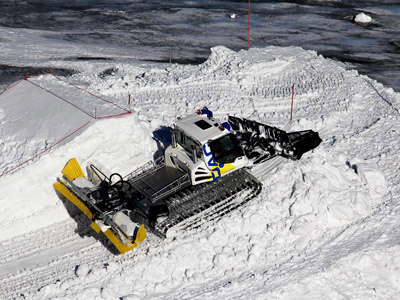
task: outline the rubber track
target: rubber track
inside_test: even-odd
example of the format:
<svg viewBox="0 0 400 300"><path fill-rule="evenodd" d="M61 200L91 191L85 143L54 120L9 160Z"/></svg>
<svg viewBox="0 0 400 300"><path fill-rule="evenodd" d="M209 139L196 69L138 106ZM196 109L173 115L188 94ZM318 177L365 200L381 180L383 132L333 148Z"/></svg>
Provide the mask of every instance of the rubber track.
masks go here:
<svg viewBox="0 0 400 300"><path fill-rule="evenodd" d="M200 226L202 223L214 220L226 214L247 202L258 195L261 191L262 184L252 175L245 170L241 169L211 183L204 184L197 186L192 186L185 189L170 197L166 201L170 211L169 217L154 226L154 232L161 237L167 236L167 232L176 230L191 229Z"/></svg>

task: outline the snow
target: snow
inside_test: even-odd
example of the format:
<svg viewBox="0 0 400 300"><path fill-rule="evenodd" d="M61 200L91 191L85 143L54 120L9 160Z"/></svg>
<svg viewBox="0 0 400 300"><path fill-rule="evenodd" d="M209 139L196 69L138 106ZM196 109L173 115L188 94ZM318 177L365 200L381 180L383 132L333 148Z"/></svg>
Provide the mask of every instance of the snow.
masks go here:
<svg viewBox="0 0 400 300"><path fill-rule="evenodd" d="M354 19L355 22L362 23L370 23L372 20L372 18L364 13L363 12L358 14L357 14Z"/></svg>
<svg viewBox="0 0 400 300"><path fill-rule="evenodd" d="M0 164L0 176L9 173L36 156L50 149L58 143L68 141L68 137L77 131L81 130L93 120L130 113L128 110L114 104L109 100L98 97L91 93L70 84L51 74L47 74L36 78L27 78L18 82L12 87L0 94L0 110L4 119L0 131L0 136L4 138L0 149L4 156ZM32 132L40 134L34 136Z"/></svg>
<svg viewBox="0 0 400 300"><path fill-rule="evenodd" d="M236 52L219 45L213 48L209 59L201 65L117 65L113 73L102 77L84 72L64 78L126 108L127 94L132 94L131 114L116 118L96 120L63 144L58 145L14 172L0 177L0 246L3 255L0 259L0 290L4 298L51 299L279 299L394 299L400 294L399 225L399 117L400 95L355 71L345 70L341 64L297 47L270 47ZM290 131L309 129L318 131L323 141L320 146L297 161L287 161L266 172L261 165L251 170L264 185L261 194L241 208L213 223L161 240L150 234L147 240L132 252L118 256L113 255L104 244L104 240L93 232L76 212L64 205L51 186L70 157L77 157L82 166L95 158L109 169L124 175L152 159L158 150L169 143L168 132L177 116L183 116L205 105L214 111L216 117L223 119L230 114L252 119ZM12 105L13 98L1 94L2 119L8 131L0 131L0 138L22 145L18 148L4 147L0 165L13 164L11 157L22 157L25 151L35 152L40 143L29 149L26 140L43 140L42 127L26 126L22 137L8 125L15 116L8 107L20 112L25 102ZM81 122L79 113L53 121L47 117L56 113L43 96L41 89L30 89L32 113L25 116L28 125L41 117L43 124L58 124L58 128L69 131L72 120ZM295 88L293 121L289 121L293 83ZM45 87L49 86L46 77L38 77L35 82ZM45 138L55 140L59 135L49 131Z"/></svg>

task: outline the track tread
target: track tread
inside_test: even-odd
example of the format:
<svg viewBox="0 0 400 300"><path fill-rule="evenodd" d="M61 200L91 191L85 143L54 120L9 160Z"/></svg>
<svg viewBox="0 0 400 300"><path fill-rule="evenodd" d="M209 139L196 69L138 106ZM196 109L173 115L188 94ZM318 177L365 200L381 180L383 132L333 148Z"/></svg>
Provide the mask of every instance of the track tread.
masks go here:
<svg viewBox="0 0 400 300"><path fill-rule="evenodd" d="M172 229L189 229L197 227L206 221L212 221L226 214L249 201L261 192L261 183L246 170L242 169L232 173L214 182L201 185L196 188L186 189L166 199L168 205L170 210L170 214L168 218L160 222L155 224L153 231L158 235L162 237L166 236L168 231ZM243 197L239 197L245 193L248 193Z"/></svg>

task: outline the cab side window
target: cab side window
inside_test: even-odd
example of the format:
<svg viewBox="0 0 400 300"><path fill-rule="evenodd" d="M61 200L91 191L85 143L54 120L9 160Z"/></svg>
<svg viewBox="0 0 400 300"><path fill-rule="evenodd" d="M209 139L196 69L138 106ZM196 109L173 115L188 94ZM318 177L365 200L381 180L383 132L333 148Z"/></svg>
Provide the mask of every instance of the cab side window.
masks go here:
<svg viewBox="0 0 400 300"><path fill-rule="evenodd" d="M184 147L184 134L179 129L175 129L175 138L177 143Z"/></svg>
<svg viewBox="0 0 400 300"><path fill-rule="evenodd" d="M196 151L197 157L200 157L201 155L201 149L198 143L197 143L192 139L184 134L181 130L177 129L175 129L175 138L177 143L182 146L189 155L193 155L193 146Z"/></svg>
<svg viewBox="0 0 400 300"><path fill-rule="evenodd" d="M199 157L201 156L201 152L199 144L192 139L187 136L185 136L185 142L184 147L186 151L187 152L192 155L193 155L193 148L194 150L195 148L197 157Z"/></svg>

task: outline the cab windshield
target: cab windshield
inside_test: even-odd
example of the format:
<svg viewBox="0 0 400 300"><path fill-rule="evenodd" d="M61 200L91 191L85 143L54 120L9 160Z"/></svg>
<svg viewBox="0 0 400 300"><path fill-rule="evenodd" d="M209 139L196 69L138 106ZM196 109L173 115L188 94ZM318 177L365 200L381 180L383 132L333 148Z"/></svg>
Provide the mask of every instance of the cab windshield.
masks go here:
<svg viewBox="0 0 400 300"><path fill-rule="evenodd" d="M236 158L244 156L244 153L237 138L231 133L227 135L220 138L209 143L210 150L216 162L224 164L226 163L230 163L234 162Z"/></svg>

